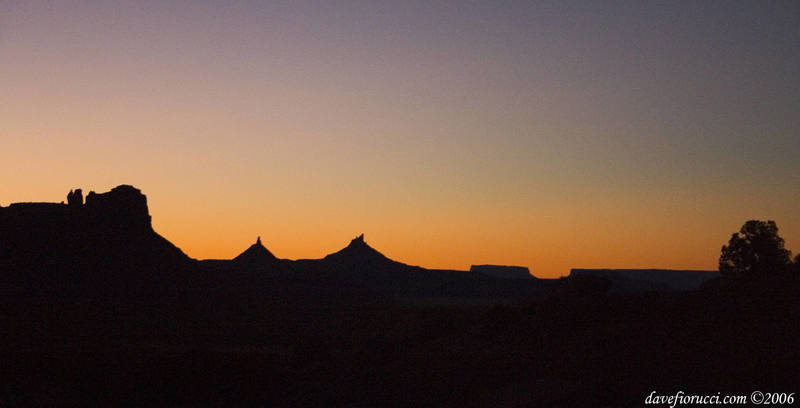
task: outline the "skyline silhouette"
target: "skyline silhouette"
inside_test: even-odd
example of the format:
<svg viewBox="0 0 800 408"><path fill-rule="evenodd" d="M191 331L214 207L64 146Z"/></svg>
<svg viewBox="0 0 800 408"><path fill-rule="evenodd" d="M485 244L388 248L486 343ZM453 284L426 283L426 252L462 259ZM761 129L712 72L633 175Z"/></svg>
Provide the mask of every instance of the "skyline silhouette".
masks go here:
<svg viewBox="0 0 800 408"><path fill-rule="evenodd" d="M68 191L66 203L28 202L13 203L7 207L0 206L0 212L6 225L12 227L4 233L9 238L15 234L52 235L52 232L45 234L37 229L25 232L24 224L34 225L59 220L53 227L58 231L65 228L63 218L78 215L90 225L100 222L120 226L130 226L135 231L145 228L189 259L180 249L167 240L157 235L153 229L146 196L138 189L129 185L119 185L106 193L98 194L92 190L88 194L84 205L81 187ZM620 279L627 280L652 273L664 275L681 275L675 287L663 286L671 278L657 278L651 282L653 288L690 290L697 288L702 281L711 279L713 274L705 278L686 276L694 274L706 275L709 270L685 270L618 268L572 268L561 277L588 274L610 278L614 283ZM263 243L259 234L254 243L231 259L199 259L208 263L229 261L243 268L261 268L292 260L274 255ZM318 260L361 258L358 262L363 263L371 259L383 262L396 263L368 245L363 233L351 240L350 244L341 250L324 256ZM502 279L538 278L528 267L496 264L472 264L469 269L462 270ZM83 228L74 220L66 223L74 228ZM294 261L313 261L313 258L298 258ZM56 243L55 238L49 238L51 243ZM36 251L35 247L29 247L29 251ZM69 241L68 235L61 239ZM694 282L687 285L687 279ZM142 234L136 231L133 236ZM433 271L438 268L426 268Z"/></svg>
<svg viewBox="0 0 800 408"><path fill-rule="evenodd" d="M289 3L144 2L64 4L35 0L0 3L0 105L0 136L6 153L0 171L11 176L0 182L0 205L16 201L61 202L65 185L103 192L121 183L131 183L153 195L154 227L194 258L233 258L259 235L277 255L292 259L321 256L361 231L388 256L431 268L468 269L474 262L527 266L543 277L557 277L576 267L715 269L720 236L745 219L774 219L784 228L787 246L800 247L800 219L796 210L800 117L800 47L797 34L800 6L792 2L695 3L589 2L449 2L342 1L324 5L302 0Z"/></svg>
<svg viewBox="0 0 800 408"><path fill-rule="evenodd" d="M673 396L733 396L749 405L797 403L800 372L800 253L800 160L800 1L684 1L490 0L92 1L0 0L0 407L74 406L245 407L639 407Z"/></svg>
<svg viewBox="0 0 800 408"><path fill-rule="evenodd" d="M65 405L210 406L376 406L637 406L653 392L674 394L676 387L691 395L742 394L755 387L791 394L798 374L796 341L800 327L800 256L792 260L774 221L748 220L720 252L721 272L670 270L572 270L570 275L556 279L524 277L525 268L478 264L469 271L428 269L392 260L368 244L362 233L341 249L319 259L286 260L275 257L258 238L235 259L196 261L154 231L145 194L131 185L120 185L104 193L89 192L84 204L80 190L70 190L66 203L20 203L0 208L0 326L5 336L0 345L0 403L13 406Z"/></svg>

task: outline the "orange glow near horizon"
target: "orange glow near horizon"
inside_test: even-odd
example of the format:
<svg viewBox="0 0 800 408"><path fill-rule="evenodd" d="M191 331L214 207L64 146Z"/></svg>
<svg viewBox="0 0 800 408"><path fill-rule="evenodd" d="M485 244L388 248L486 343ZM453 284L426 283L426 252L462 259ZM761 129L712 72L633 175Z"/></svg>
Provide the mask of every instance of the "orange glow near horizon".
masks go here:
<svg viewBox="0 0 800 408"><path fill-rule="evenodd" d="M292 206L284 202L270 200L270 195L262 191L250 191L250 201L229 201L230 194L212 195L209 189L194 192L187 190L162 190L157 194L146 192L155 230L195 259L230 259L242 252L260 236L264 245L279 257L289 259L308 259L321 258L346 246L350 239L363 232L368 243L392 259L429 268L467 270L473 264L502 264L527 266L536 276L549 278L567 275L571 268L624 268L715 269L720 248L743 221L750 218L739 211L712 212L713 202L696 204L694 217L668 204L644 203L627 209L625 218L620 220L615 204L596 202L592 206L546 203L528 206L504 206L504 211L489 213L480 204L468 203L435 212L390 203L332 202L328 207L321 201ZM42 194L39 185L16 201L63 201L52 193ZM783 223L778 219L780 231L790 249L798 240L796 225ZM113 187L94 187L74 184L86 190L106 191Z"/></svg>
<svg viewBox="0 0 800 408"><path fill-rule="evenodd" d="M796 39L796 21L777 4L755 6L745 14L724 6L672 4L598 5L589 2L567 6L520 2L500 6L479 2L312 2L222 4L210 2L53 3L35 0L0 4L0 206L23 201L62 201L71 187L100 192L128 183L146 193L155 230L194 258L232 258L261 236L265 246L282 259L318 258L339 249L362 232L369 244L394 260L431 268L468 269L471 264L526 265L536 276L557 277L576 267L715 269L722 244L749 219L776 220L788 248L800 252L800 136L800 48Z"/></svg>

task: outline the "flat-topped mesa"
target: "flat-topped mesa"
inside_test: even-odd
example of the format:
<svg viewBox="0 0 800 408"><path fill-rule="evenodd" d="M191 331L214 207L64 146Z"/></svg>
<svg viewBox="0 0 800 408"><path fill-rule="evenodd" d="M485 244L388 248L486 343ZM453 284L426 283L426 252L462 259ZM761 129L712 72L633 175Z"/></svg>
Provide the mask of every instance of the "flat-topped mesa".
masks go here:
<svg viewBox="0 0 800 408"><path fill-rule="evenodd" d="M151 218L149 214L146 197L140 190L128 185L120 185L108 192L99 194L92 191L88 195L84 204L82 189L71 189L67 195L67 203L13 203L3 210L6 227L15 226L24 229L49 224L51 229L59 225L71 231L84 230L88 228L121 228L137 230L151 230ZM71 227L67 228L68 223Z"/></svg>
<svg viewBox="0 0 800 408"><path fill-rule="evenodd" d="M527 267L517 266L493 265L471 265L470 272L482 273L482 274L496 278L507 279L537 279L535 276L531 275Z"/></svg>
<svg viewBox="0 0 800 408"><path fill-rule="evenodd" d="M0 270L8 270L11 264L16 274L11 280L30 287L87 284L119 288L148 286L154 288L171 279L179 281L188 277L184 274L192 268L191 260L183 252L153 230L145 196L137 189L128 185L121 185L104 194L89 193L84 204L81 189L71 190L67 197L68 203L16 203L0 210Z"/></svg>

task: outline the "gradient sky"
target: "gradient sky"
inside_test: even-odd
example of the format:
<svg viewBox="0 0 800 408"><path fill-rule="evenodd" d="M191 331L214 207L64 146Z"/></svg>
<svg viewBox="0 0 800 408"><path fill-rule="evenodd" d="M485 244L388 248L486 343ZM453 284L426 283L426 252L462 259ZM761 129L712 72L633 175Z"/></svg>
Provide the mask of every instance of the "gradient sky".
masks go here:
<svg viewBox="0 0 800 408"><path fill-rule="evenodd" d="M0 205L23 201L63 201L70 187L103 192L119 184L133 184L147 195L155 229L194 258L231 258L253 243L257 235L280 258L317 258L339 249L363 231L369 244L396 260L427 267L464 269L476 263L523 264L538 276L559 276L576 267L715 269L721 246L747 219L775 219L789 249L800 249L800 2L758 1L751 2L383 1L266 2L154 1L132 2L0 0Z"/></svg>

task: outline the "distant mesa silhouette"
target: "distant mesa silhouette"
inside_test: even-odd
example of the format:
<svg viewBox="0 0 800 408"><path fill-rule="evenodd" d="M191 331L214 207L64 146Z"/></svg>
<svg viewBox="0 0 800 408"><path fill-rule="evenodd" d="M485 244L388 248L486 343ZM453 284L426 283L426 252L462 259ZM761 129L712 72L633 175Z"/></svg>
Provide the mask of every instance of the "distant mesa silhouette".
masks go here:
<svg viewBox="0 0 800 408"><path fill-rule="evenodd" d="M256 265L276 262L278 259L265 247L263 245L259 236L254 244L253 244L239 255L232 259L236 264L250 265Z"/></svg>
<svg viewBox="0 0 800 408"><path fill-rule="evenodd" d="M507 279L538 279L533 275L532 275L527 267L517 266L493 265L472 265L469 272L479 273L496 278Z"/></svg>

